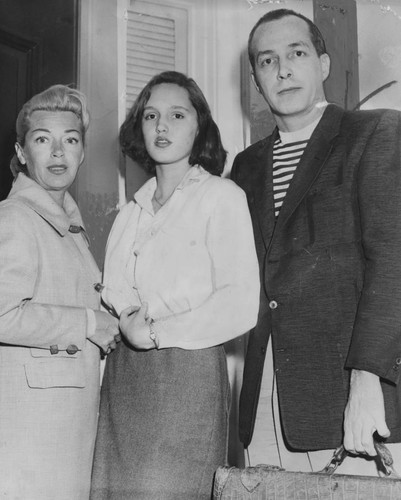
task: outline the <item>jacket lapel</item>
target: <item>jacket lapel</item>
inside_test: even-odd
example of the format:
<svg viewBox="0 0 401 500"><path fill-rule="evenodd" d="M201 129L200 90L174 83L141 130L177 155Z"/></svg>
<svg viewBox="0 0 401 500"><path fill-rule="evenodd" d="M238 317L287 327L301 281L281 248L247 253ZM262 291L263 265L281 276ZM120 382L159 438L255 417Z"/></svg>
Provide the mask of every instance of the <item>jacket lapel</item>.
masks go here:
<svg viewBox="0 0 401 500"><path fill-rule="evenodd" d="M257 202L257 209L259 225L266 249L269 247L275 225L273 190L272 167L273 149L274 143L278 136L278 132L276 128L272 135L262 142L259 150L256 156L257 164L260 174L256 180L255 195Z"/></svg>
<svg viewBox="0 0 401 500"><path fill-rule="evenodd" d="M275 232L280 231L306 195L315 181L328 158L333 146L334 138L338 135L339 129L344 112L341 108L333 105L328 105L319 123L313 133L301 159L290 185L282 206L277 222Z"/></svg>

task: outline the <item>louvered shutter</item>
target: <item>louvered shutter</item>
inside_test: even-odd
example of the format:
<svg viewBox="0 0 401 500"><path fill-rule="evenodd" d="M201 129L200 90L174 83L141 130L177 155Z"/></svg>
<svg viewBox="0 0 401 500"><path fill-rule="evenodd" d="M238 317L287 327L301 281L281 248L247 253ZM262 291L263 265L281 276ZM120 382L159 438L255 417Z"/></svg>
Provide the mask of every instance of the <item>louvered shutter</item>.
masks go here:
<svg viewBox="0 0 401 500"><path fill-rule="evenodd" d="M187 10L170 6L141 1L132 1L126 15L127 25L126 54L126 108L129 109L140 91L150 79L154 75L160 72L170 70L187 71L187 44L182 36L187 34ZM181 43L177 43L179 39Z"/></svg>

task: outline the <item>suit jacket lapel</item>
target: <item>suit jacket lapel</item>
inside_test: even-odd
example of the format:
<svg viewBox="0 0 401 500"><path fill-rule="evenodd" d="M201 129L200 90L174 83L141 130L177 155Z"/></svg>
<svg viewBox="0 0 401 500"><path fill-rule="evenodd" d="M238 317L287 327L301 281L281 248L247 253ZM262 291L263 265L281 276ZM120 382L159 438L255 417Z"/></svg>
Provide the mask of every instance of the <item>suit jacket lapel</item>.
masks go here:
<svg viewBox="0 0 401 500"><path fill-rule="evenodd" d="M278 136L277 128L271 136L261 143L261 147L256 156L258 168L260 169L261 174L256 180L255 197L258 202L257 206L260 229L266 248L269 247L275 225L273 191L272 168L273 149L274 143Z"/></svg>
<svg viewBox="0 0 401 500"><path fill-rule="evenodd" d="M279 231L285 224L310 189L325 163L333 146L334 139L338 134L341 121L344 113L342 109L333 105L328 105L319 123L313 133L296 170L285 198L278 218L275 231Z"/></svg>

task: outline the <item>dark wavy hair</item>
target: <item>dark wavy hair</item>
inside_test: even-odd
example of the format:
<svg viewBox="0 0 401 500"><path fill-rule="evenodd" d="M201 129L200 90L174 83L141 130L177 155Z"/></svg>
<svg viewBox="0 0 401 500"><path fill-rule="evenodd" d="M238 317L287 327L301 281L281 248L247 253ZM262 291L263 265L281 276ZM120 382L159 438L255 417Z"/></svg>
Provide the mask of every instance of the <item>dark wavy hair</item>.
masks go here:
<svg viewBox="0 0 401 500"><path fill-rule="evenodd" d="M256 31L262 24L281 19L288 16L294 16L303 20L307 23L312 43L319 57L326 53L326 47L324 39L318 27L308 18L297 12L290 9L276 9L268 12L260 18L251 30L248 40L248 55L253 71L255 71L255 55L253 49L253 39Z"/></svg>
<svg viewBox="0 0 401 500"><path fill-rule="evenodd" d="M136 162L149 173L154 174L156 165L155 161L150 157L146 149L142 129L142 119L145 106L150 98L153 87L162 84L175 84L187 90L190 101L197 112L198 128L188 163L193 166L199 164L210 173L216 175L221 175L224 169L227 154L222 145L219 129L214 121L208 104L202 92L194 80L179 72L173 71L167 71L156 75L150 80L140 93L133 105L120 129L119 139L123 153Z"/></svg>

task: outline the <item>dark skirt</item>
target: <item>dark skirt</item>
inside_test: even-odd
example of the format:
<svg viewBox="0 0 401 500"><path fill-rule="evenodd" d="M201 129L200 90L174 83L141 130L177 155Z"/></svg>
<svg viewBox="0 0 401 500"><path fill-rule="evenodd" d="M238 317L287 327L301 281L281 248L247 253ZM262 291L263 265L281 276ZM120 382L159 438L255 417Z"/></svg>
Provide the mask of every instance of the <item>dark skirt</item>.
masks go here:
<svg viewBox="0 0 401 500"><path fill-rule="evenodd" d="M228 412L230 395L224 347L220 346L199 350L186 350L175 348L145 351L136 351L121 342L116 350L108 356L102 385L99 423L94 460L91 495L91 500L157 500L210 500L214 473L218 465L224 465L226 460Z"/></svg>

